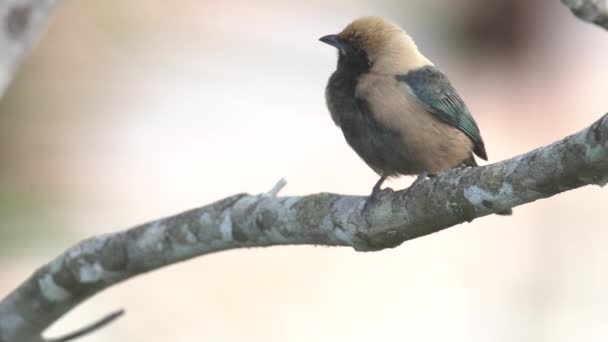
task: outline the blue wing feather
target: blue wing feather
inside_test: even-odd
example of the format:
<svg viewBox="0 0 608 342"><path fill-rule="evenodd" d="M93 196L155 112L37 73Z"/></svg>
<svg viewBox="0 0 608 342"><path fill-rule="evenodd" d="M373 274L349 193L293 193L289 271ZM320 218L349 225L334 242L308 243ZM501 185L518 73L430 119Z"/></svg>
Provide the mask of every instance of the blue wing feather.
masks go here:
<svg viewBox="0 0 608 342"><path fill-rule="evenodd" d="M427 66L410 71L404 75L398 75L397 79L402 82L406 83L412 90L417 99L425 106L428 111L443 121L462 131L466 135L470 138L474 145L474 152L480 157L487 161L487 154L478 127L465 104L447 78L442 72L431 66Z"/></svg>

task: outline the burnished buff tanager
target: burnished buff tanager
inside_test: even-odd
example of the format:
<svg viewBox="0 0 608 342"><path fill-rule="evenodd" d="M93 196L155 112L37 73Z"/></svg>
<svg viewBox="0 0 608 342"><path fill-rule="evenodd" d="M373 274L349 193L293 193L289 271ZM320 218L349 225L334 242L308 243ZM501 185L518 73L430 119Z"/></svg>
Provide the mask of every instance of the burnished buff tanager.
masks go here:
<svg viewBox="0 0 608 342"><path fill-rule="evenodd" d="M417 181L451 168L462 166L477 166L473 154L487 161L486 150L477 125L463 101L446 76L433 65L418 49L412 38L400 27L383 17L364 17L351 22L340 34L323 36L320 40L338 49L337 70L330 76L325 93L327 105L334 123L341 128L347 142L356 152L380 177L372 192L372 197L378 194L386 178L401 175L420 175Z"/></svg>

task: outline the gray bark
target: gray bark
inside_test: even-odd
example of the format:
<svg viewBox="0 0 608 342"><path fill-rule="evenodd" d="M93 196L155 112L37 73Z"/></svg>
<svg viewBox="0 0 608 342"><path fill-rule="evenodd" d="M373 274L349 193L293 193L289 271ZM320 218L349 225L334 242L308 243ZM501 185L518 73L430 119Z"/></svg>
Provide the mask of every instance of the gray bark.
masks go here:
<svg viewBox="0 0 608 342"><path fill-rule="evenodd" d="M561 0L562 3L571 9L574 14L583 20L593 23L606 29L608 29L608 0Z"/></svg>
<svg viewBox="0 0 608 342"><path fill-rule="evenodd" d="M121 232L94 237L77 244L37 271L18 288L0 303L0 341L37 341L42 331L69 310L95 293L136 275L194 257L234 248L305 244L333 246L349 246L359 251L373 251L397 246L403 242L494 213L590 184L604 185L608 180L608 113L587 129L550 145L498 163L481 167L453 169L420 183L408 192L387 189L366 214L361 213L367 197L323 193L299 197L276 197L279 186L269 193L260 195L238 194L206 206L154 221Z"/></svg>
<svg viewBox="0 0 608 342"><path fill-rule="evenodd" d="M41 35L49 18L57 4L57 0L1 0L0 6L0 99L5 92L14 76L20 64L30 48Z"/></svg>

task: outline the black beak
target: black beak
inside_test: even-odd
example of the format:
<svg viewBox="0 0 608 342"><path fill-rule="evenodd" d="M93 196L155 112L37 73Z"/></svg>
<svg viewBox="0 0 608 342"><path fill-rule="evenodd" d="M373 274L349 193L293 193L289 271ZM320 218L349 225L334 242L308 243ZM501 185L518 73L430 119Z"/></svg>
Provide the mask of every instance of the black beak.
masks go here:
<svg viewBox="0 0 608 342"><path fill-rule="evenodd" d="M324 36L319 39L320 41L335 47L339 49L341 48L342 44L341 40L339 36L334 34L335 35L328 35Z"/></svg>

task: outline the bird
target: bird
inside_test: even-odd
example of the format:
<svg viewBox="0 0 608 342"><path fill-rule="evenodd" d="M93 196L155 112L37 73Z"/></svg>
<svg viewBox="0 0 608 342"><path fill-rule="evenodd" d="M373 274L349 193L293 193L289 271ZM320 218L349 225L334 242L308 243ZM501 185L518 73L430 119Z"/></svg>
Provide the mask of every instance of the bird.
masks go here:
<svg viewBox="0 0 608 342"><path fill-rule="evenodd" d="M476 167L475 155L484 160L488 159L486 150L479 128L467 107L445 74L420 52L413 38L394 22L380 16L367 16L355 20L346 26L340 33L323 36L319 40L338 49L337 67L328 80L325 90L326 103L334 123L340 128L348 144L368 166L380 176L373 188L370 199L376 198L380 193L383 182L388 178L404 175L419 175L409 189L428 177L433 177L445 170L465 166Z"/></svg>

